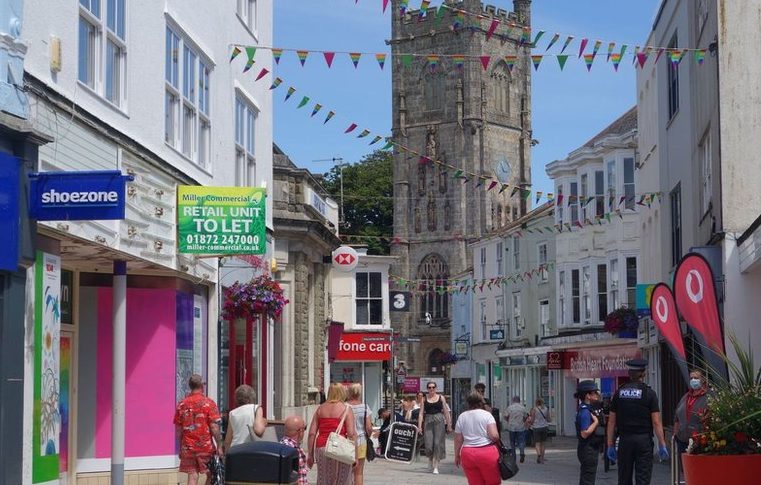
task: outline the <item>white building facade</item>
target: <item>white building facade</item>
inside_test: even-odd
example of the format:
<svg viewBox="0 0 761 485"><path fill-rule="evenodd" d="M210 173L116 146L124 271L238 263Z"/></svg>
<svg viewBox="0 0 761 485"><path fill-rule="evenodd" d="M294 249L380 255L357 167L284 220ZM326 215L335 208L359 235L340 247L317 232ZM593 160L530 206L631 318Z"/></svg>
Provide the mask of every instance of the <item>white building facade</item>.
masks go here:
<svg viewBox="0 0 761 485"><path fill-rule="evenodd" d="M60 326L60 365L59 390L67 405L55 448L41 451L36 444L36 418L30 410L25 416L24 483L109 483L112 441L110 385L112 274L121 262L126 262L126 379L125 390L126 428L124 469L135 480L178 482L174 424L170 421L176 402L187 393L187 376L193 372L204 375L208 394L216 399L219 387L218 362L218 323L222 274L215 259L177 253L175 198L178 185L248 186L272 187L272 96L264 85L255 85L238 64L229 64L231 44L272 45L272 4L253 0L190 4L180 1L81 0L51 7L48 1L26 1L23 39L28 46L24 78L29 98L29 119L35 128L54 140L39 154L38 171L116 170L134 177L127 185L126 219L113 221L59 221L38 223L39 249L60 263L61 296L66 298ZM25 399L29 411L35 399L33 353L27 351ZM267 200L267 261L273 252L271 202ZM271 389L264 378L256 392L263 405L271 400ZM27 311L27 339L33 345L34 315ZM260 324L264 336L272 329L273 321ZM268 66L271 61L262 57L256 65Z"/></svg>

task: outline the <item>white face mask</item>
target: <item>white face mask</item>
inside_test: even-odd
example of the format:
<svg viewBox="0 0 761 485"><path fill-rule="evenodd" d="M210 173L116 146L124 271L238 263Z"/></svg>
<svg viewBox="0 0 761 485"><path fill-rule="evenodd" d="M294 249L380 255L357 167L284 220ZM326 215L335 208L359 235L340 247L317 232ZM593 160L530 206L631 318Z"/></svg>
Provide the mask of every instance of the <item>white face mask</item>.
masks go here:
<svg viewBox="0 0 761 485"><path fill-rule="evenodd" d="M694 379L690 379L690 386L693 390L697 390L701 388L702 387L702 383L700 379L696 379L692 378Z"/></svg>

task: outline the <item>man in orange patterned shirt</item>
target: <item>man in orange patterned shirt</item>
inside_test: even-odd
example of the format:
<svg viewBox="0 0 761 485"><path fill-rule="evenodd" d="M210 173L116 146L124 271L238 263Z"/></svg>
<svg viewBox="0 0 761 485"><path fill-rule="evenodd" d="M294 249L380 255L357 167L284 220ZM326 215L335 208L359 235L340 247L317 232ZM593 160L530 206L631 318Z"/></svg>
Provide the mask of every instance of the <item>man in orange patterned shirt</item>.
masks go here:
<svg viewBox="0 0 761 485"><path fill-rule="evenodd" d="M179 471L188 474L187 485L197 485L200 473L207 474L207 482L209 477L208 463L215 452L221 457L223 456L222 439L220 428L221 416L215 402L204 395L204 383L201 375L193 374L190 378L188 383L191 391L190 395L184 399L178 404L174 420L180 439L180 464Z"/></svg>

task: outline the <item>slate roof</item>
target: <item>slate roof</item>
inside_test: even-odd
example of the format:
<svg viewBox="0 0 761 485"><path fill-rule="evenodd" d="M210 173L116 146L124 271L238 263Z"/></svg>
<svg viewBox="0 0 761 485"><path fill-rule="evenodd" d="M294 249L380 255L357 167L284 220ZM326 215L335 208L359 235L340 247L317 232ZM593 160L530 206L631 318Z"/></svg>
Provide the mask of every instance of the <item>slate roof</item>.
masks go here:
<svg viewBox="0 0 761 485"><path fill-rule="evenodd" d="M612 135L621 135L629 132L637 128L637 107L635 106L621 116L583 145L583 147L593 147L600 140Z"/></svg>

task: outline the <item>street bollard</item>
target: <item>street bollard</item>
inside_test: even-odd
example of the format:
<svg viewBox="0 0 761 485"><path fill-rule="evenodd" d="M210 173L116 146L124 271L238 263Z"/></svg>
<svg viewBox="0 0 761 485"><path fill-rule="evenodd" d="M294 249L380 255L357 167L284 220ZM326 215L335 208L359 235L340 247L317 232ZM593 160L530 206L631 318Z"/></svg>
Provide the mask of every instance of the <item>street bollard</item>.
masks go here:
<svg viewBox="0 0 761 485"><path fill-rule="evenodd" d="M292 485L297 483L299 466L299 455L296 449L289 446L274 442L257 441L242 444L231 447L226 454L225 473L225 485L253 485L276 484Z"/></svg>

